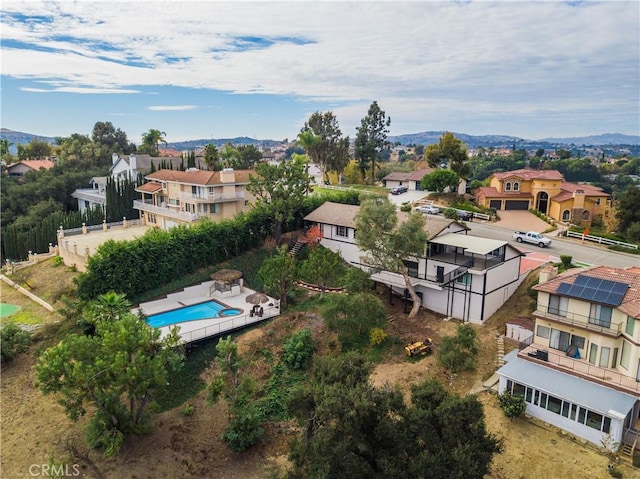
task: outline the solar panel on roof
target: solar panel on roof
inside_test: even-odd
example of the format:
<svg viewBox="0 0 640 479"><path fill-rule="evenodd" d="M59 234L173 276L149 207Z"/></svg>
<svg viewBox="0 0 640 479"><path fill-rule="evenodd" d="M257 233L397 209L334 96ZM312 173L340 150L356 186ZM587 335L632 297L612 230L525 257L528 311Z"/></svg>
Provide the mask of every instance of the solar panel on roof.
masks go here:
<svg viewBox="0 0 640 479"><path fill-rule="evenodd" d="M578 275L573 284L565 283L560 283L556 291L559 294L564 295L591 302L595 302L611 306L620 306L629 286L628 284L584 275Z"/></svg>

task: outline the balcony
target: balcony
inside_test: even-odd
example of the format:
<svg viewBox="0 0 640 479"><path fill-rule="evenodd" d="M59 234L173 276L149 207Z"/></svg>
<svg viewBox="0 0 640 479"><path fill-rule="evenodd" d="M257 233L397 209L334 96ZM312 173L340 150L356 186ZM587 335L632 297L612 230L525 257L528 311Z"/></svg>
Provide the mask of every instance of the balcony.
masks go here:
<svg viewBox="0 0 640 479"><path fill-rule="evenodd" d="M537 309L532 313L536 317L585 329L597 332L601 334L614 337L618 337L623 333L623 322L614 323L614 322L605 323L601 320L578 314L567 311L553 310L538 305Z"/></svg>
<svg viewBox="0 0 640 479"><path fill-rule="evenodd" d="M442 252L440 253L432 253L427 259L428 261L432 260L444 263L459 265L469 269L480 270L484 270L502 263L502 259L492 256L467 255L450 252Z"/></svg>
<svg viewBox="0 0 640 479"><path fill-rule="evenodd" d="M634 377L626 376L614 369L598 367L583 359L577 359L569 357L561 351L544 347L544 355L534 354L542 348L538 344L533 344L518 352L519 358L535 362L544 366L548 366L560 371L589 380L626 393L636 395L640 394L640 382L637 382Z"/></svg>
<svg viewBox="0 0 640 479"><path fill-rule="evenodd" d="M145 212L159 215L165 217L181 220L187 222L196 222L199 218L209 215L199 214L176 210L174 205L173 209L166 206L158 206L134 199L133 208Z"/></svg>
<svg viewBox="0 0 640 479"><path fill-rule="evenodd" d="M245 199L245 191L234 191L236 192L231 192L208 194L210 193L198 194L183 192L179 193L178 197L181 202L184 201L199 203L207 203L224 202L241 200Z"/></svg>

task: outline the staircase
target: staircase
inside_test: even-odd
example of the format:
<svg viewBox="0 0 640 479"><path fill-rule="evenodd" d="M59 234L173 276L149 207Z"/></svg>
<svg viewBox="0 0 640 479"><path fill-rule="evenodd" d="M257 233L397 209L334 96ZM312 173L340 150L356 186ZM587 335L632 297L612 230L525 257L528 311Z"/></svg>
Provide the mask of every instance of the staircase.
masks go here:
<svg viewBox="0 0 640 479"><path fill-rule="evenodd" d="M299 253L301 249L305 246L306 242L303 241L299 239L296 242L290 250L289 253L290 255L295 256Z"/></svg>
<svg viewBox="0 0 640 479"><path fill-rule="evenodd" d="M629 457L632 457L635 450L637 446L638 440L638 436L636 436L635 440L633 444L633 445L626 443L625 443L620 447L619 451L620 453Z"/></svg>
<svg viewBox="0 0 640 479"><path fill-rule="evenodd" d="M505 363L504 358L504 335L499 335L497 339L497 365L498 367L502 367Z"/></svg>

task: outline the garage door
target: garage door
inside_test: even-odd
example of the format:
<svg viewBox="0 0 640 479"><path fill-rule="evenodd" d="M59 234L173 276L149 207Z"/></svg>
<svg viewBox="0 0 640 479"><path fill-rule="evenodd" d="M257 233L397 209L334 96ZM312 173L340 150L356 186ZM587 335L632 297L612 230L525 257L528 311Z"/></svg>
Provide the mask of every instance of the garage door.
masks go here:
<svg viewBox="0 0 640 479"><path fill-rule="evenodd" d="M515 200L506 200L505 203L505 210L528 210L529 208L529 202L527 201Z"/></svg>
<svg viewBox="0 0 640 479"><path fill-rule="evenodd" d="M501 200L490 200L490 203L489 207L495 210L500 210L501 208Z"/></svg>

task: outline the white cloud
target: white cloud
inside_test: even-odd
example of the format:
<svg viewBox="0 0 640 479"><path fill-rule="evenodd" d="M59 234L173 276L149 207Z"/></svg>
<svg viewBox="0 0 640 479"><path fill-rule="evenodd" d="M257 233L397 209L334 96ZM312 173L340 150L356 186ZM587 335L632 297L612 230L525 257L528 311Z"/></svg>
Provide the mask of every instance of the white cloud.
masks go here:
<svg viewBox="0 0 640 479"><path fill-rule="evenodd" d="M1 7L3 18L2 74L10 77L48 81L56 90L82 93L134 93L145 87L169 85L243 93L289 94L301 99L335 103L341 123L357 126L373 98L393 117L409 125L465 122L465 116L481 119L494 115L533 115L553 111L566 118L587 110L604 114L620 107L628 116L638 113L640 82L640 4L636 2L406 2L174 2L157 5L145 2L110 3L76 2L20 2L4 1ZM14 14L51 17L53 21L26 23L14 20Z"/></svg>
<svg viewBox="0 0 640 479"><path fill-rule="evenodd" d="M194 105L176 105L174 106L151 106L147 107L148 110L155 111L184 111L197 109L198 107Z"/></svg>

